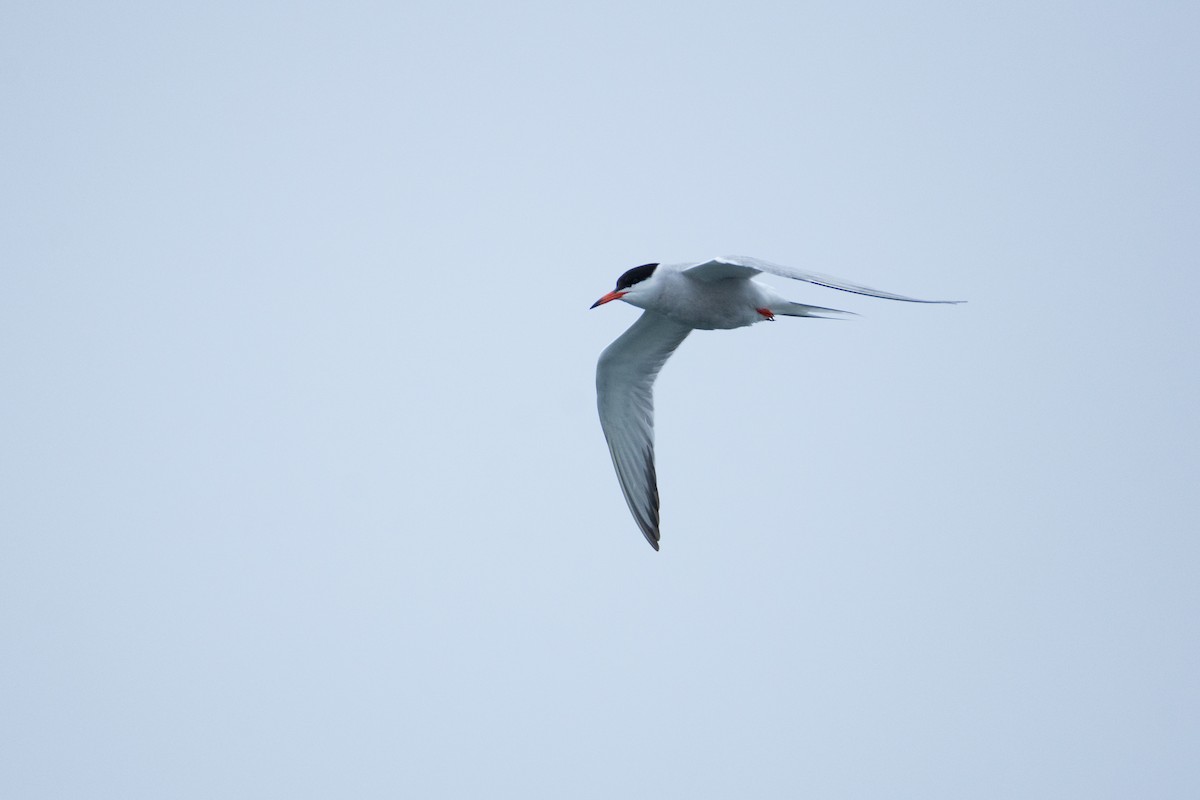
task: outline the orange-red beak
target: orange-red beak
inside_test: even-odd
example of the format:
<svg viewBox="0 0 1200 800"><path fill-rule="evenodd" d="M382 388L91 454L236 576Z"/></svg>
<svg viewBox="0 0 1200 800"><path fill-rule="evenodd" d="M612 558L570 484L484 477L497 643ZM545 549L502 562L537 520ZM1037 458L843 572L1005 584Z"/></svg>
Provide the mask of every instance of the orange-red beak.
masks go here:
<svg viewBox="0 0 1200 800"><path fill-rule="evenodd" d="M628 292L624 291L612 291L599 299L589 308L593 309L604 304L621 298Z"/></svg>

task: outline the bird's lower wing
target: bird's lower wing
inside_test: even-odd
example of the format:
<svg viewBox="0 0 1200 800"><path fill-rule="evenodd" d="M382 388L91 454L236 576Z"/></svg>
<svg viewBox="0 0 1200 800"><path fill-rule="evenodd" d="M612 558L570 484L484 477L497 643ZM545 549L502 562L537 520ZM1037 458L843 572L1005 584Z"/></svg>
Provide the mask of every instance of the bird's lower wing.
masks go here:
<svg viewBox="0 0 1200 800"><path fill-rule="evenodd" d="M657 550L659 538L659 505L654 458L653 383L662 366L691 330L655 312L645 311L634 324L603 351L598 362L596 378L599 416L622 491L632 514L649 543Z"/></svg>
<svg viewBox="0 0 1200 800"><path fill-rule="evenodd" d="M925 300L883 291L860 285L831 276L799 270L750 257L734 256L725 256L687 267L681 271L692 278L704 281L712 281L730 278L750 278L759 273L766 273L843 291L886 299L924 303L958 303L963 301Z"/></svg>

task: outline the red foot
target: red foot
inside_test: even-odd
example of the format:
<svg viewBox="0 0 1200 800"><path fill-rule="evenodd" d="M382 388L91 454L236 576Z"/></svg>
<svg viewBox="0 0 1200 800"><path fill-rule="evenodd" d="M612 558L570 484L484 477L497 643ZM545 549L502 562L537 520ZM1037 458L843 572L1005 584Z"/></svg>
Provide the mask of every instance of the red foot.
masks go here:
<svg viewBox="0 0 1200 800"><path fill-rule="evenodd" d="M767 308L756 308L757 313L761 315L769 321L774 321L775 316L771 310Z"/></svg>

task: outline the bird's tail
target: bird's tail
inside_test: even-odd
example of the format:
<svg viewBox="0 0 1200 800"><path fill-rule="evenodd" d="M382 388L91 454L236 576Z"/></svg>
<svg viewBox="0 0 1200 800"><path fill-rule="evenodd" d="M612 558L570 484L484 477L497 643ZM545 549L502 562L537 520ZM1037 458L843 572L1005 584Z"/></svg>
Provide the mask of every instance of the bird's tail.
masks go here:
<svg viewBox="0 0 1200 800"><path fill-rule="evenodd" d="M808 317L836 319L841 317L829 315L839 315L858 316L852 312L791 302L784 304L776 304L771 306L771 310L776 314L798 317Z"/></svg>

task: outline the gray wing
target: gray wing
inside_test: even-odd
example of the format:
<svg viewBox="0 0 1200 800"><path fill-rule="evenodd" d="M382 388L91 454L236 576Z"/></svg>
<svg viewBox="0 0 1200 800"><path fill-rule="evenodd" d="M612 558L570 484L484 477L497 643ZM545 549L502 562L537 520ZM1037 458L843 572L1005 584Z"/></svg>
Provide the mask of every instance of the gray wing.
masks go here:
<svg viewBox="0 0 1200 800"><path fill-rule="evenodd" d="M964 301L924 300L874 289L830 276L796 269L749 257L735 256L724 256L684 268L682 272L690 277L704 281L713 281L731 278L741 278L748 279L760 273L766 273L843 291L887 299L924 303L959 303Z"/></svg>
<svg viewBox="0 0 1200 800"><path fill-rule="evenodd" d="M659 550L659 501L654 460L653 425L653 383L662 366L691 330L655 312L645 311L633 325L604 350L598 361L596 379L598 412L620 485L630 510L647 540L655 550Z"/></svg>

